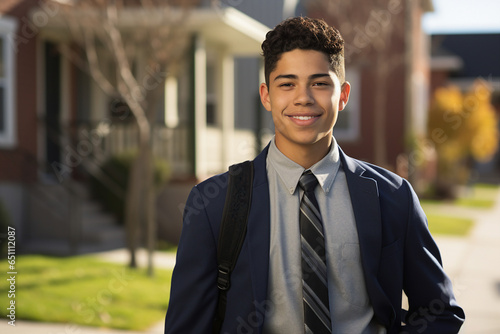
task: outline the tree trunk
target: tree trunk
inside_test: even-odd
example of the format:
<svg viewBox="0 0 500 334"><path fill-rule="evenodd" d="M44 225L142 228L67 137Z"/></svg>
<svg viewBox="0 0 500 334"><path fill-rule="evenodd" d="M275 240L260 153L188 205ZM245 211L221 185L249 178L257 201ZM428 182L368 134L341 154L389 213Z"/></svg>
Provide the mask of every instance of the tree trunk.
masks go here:
<svg viewBox="0 0 500 334"><path fill-rule="evenodd" d="M128 185L126 193L125 210L125 220L127 245L130 255L130 261L129 265L132 269L137 267L136 253L138 240L139 240L139 230L140 208L141 190L142 168L140 154L138 154L131 166L128 178Z"/></svg>
<svg viewBox="0 0 500 334"><path fill-rule="evenodd" d="M138 122L138 140L139 142L137 154L132 164L129 176L127 193L125 205L125 220L127 239L127 244L130 254L130 261L129 266L133 268L137 268L137 263L136 252L140 238L140 222L145 220L147 228L148 248L149 249L150 228L154 236L154 223L151 219L154 215L154 205L150 205L154 198L154 190L152 166L152 154L150 146L150 125L146 122ZM152 268L147 270L152 273Z"/></svg>
<svg viewBox="0 0 500 334"><path fill-rule="evenodd" d="M153 257L156 245L156 222L155 218L156 200L156 194L154 180L154 158L152 153L150 141L149 140L140 147L140 157L143 168L143 177L141 181L142 185L142 199L141 203L142 209L142 213L141 217L145 223L145 238L147 249L147 272L149 277L154 275Z"/></svg>

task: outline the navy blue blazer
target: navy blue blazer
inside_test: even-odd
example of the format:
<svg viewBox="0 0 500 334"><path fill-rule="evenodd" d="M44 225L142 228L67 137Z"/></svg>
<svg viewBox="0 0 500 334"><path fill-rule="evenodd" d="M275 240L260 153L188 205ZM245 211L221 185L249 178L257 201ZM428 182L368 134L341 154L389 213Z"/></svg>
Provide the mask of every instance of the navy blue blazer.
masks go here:
<svg viewBox="0 0 500 334"><path fill-rule="evenodd" d="M368 295L378 322L387 328L388 333L457 333L465 318L463 310L457 305L452 290L451 282L443 270L439 251L427 227L427 222L416 195L407 181L382 168L348 157L341 150L340 155L347 181L358 232L362 264ZM216 282L217 270L217 243L221 218L226 195L228 172L213 177L199 184L192 189L185 206L182 231L172 278L170 300L165 322L165 334L211 333L218 293ZM267 299L270 235L270 205L266 166L267 148L254 159L254 175L252 201L246 238L232 276L222 333L261 333L266 309L270 306ZM408 297L410 308L406 315L401 310L402 293L403 289Z"/></svg>

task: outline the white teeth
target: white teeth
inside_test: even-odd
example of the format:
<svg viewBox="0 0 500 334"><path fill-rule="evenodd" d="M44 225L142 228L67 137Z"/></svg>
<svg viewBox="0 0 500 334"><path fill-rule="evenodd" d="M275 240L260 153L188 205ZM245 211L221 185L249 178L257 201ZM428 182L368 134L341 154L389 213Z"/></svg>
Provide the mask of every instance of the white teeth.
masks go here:
<svg viewBox="0 0 500 334"><path fill-rule="evenodd" d="M291 116L294 118L300 120L307 120L312 119L315 117L313 116Z"/></svg>

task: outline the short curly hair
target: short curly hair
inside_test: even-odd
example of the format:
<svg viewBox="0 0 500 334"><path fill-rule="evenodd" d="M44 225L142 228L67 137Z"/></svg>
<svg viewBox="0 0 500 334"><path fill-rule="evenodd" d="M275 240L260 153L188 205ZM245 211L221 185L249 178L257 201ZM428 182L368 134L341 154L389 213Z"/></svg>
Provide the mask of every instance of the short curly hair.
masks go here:
<svg viewBox="0 0 500 334"><path fill-rule="evenodd" d="M270 73L275 69L278 61L283 53L297 49L308 50L315 50L325 53L328 57L331 69L338 77L342 84L345 80L344 55L344 41L339 31L335 28L327 24L324 20L305 17L295 17L283 21L266 34L266 39L262 44L262 48L264 59L264 67L266 84L269 84Z"/></svg>

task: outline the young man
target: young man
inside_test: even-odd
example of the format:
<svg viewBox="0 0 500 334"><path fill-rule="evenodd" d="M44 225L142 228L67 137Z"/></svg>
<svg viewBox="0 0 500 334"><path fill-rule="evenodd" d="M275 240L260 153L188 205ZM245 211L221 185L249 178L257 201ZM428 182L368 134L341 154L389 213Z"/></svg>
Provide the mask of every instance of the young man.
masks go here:
<svg viewBox="0 0 500 334"><path fill-rule="evenodd" d="M293 18L283 22L268 33L262 47L265 60L266 83L260 86L261 101L272 114L275 126L275 138L254 161L253 193L246 237L231 279L222 333L457 333L464 320L464 313L456 303L450 281L443 270L438 249L427 228L426 218L412 189L408 182L381 168L350 158L341 151L333 136L337 114L348 102L350 86L344 77L343 41L338 31L321 21L307 18ZM228 179L227 173L214 177L194 187L187 201L181 238L172 280L170 303L166 318L165 333L211 333L217 302L217 244ZM409 312L401 310L403 290L409 298Z"/></svg>

